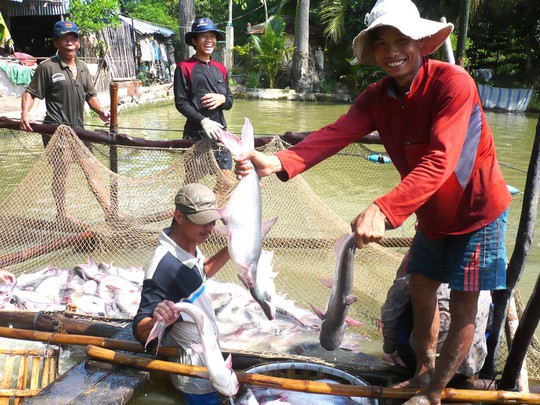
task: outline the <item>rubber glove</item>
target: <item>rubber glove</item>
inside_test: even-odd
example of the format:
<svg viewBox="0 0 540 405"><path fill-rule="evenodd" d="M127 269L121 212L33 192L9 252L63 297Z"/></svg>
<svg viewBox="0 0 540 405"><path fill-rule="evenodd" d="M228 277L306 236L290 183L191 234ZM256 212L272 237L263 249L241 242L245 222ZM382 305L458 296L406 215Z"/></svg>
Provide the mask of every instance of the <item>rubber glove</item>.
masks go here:
<svg viewBox="0 0 540 405"><path fill-rule="evenodd" d="M223 127L222 125L208 118L204 118L201 122L201 125L204 131L204 132L209 139L216 141L219 139L219 134L220 134Z"/></svg>

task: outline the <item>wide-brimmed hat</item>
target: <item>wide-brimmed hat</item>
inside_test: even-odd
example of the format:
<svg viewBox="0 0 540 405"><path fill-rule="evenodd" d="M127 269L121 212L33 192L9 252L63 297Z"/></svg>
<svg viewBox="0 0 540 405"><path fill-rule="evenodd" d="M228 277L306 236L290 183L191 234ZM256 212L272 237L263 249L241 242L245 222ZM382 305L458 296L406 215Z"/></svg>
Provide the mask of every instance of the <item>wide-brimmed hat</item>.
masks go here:
<svg viewBox="0 0 540 405"><path fill-rule="evenodd" d="M362 64L377 65L369 38L369 31L382 26L391 26L396 28L403 34L415 40L422 40L420 44L420 50L423 57L436 51L444 42L453 30L454 26L450 23L443 23L421 18L418 10L414 3L410 0L378 0L374 6L370 13L366 14L365 21L367 28L360 32L355 38L352 45L355 56L358 62Z"/></svg>
<svg viewBox="0 0 540 405"><path fill-rule="evenodd" d="M191 39L196 35L202 33L211 32L215 33L218 41L225 41L225 36L223 32L218 30L212 20L208 18L198 18L193 21L191 31L185 34L185 41L189 46L193 45Z"/></svg>
<svg viewBox="0 0 540 405"><path fill-rule="evenodd" d="M175 196L175 203L176 209L184 214L194 223L200 225L204 225L222 218L216 206L216 199L215 195L211 189L201 184L195 183L184 185Z"/></svg>
<svg viewBox="0 0 540 405"><path fill-rule="evenodd" d="M69 33L76 34L78 37L78 29L77 25L73 22L69 21L59 21L55 23L53 30L53 37L56 38L66 35Z"/></svg>

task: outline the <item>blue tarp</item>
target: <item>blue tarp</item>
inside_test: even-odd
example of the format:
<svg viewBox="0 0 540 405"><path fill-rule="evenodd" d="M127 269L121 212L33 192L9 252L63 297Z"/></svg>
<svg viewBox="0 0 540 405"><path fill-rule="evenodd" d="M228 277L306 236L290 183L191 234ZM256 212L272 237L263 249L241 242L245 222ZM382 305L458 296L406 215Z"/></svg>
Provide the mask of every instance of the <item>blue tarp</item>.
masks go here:
<svg viewBox="0 0 540 405"><path fill-rule="evenodd" d="M532 96L533 90L532 88L503 88L493 87L481 84L478 84L478 88L482 102L483 108L493 108L511 111L525 111L529 103Z"/></svg>

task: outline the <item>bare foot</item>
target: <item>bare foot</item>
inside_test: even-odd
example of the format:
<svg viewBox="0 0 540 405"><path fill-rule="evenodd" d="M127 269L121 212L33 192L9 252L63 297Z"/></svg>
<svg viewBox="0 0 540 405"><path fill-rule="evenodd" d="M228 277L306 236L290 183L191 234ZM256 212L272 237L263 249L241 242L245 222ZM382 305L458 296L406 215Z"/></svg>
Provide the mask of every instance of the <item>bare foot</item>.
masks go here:
<svg viewBox="0 0 540 405"><path fill-rule="evenodd" d="M420 388L420 389L425 387L430 382L431 378L431 373L426 372L426 373L421 374L417 375L410 379L402 382L393 386L392 388L412 388L410 389L416 388L416 389Z"/></svg>
<svg viewBox="0 0 540 405"><path fill-rule="evenodd" d="M65 214L58 214L56 218L57 223L63 226L74 226L80 228L85 228L89 227L89 225L68 213L63 213Z"/></svg>

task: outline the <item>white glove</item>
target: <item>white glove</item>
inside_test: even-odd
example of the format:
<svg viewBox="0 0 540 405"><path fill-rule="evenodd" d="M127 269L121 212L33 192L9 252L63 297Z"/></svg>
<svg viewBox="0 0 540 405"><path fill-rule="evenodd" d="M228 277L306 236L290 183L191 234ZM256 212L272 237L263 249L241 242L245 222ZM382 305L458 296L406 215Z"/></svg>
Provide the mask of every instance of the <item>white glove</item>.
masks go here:
<svg viewBox="0 0 540 405"><path fill-rule="evenodd" d="M219 123L209 119L210 118L205 118L201 121L201 125L207 137L212 140L217 141L219 138L220 133L223 128L223 125L219 124Z"/></svg>

